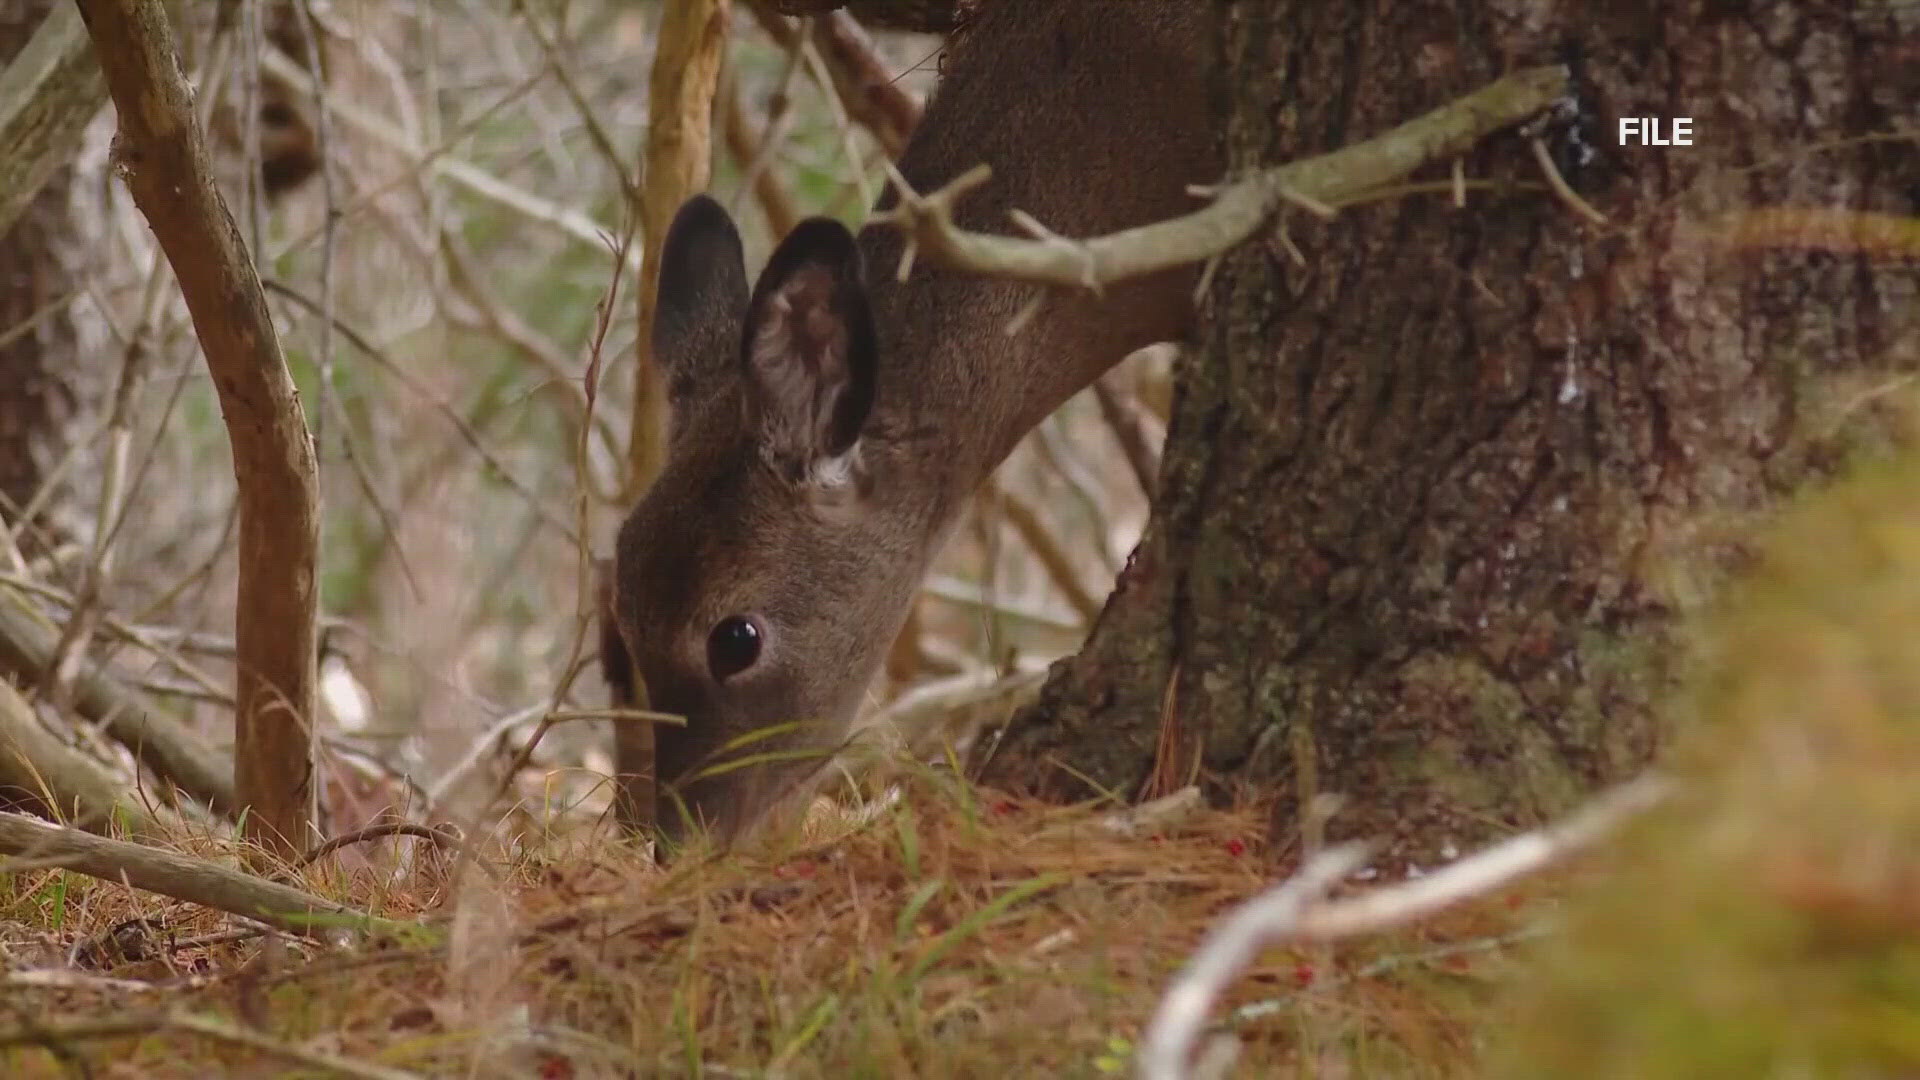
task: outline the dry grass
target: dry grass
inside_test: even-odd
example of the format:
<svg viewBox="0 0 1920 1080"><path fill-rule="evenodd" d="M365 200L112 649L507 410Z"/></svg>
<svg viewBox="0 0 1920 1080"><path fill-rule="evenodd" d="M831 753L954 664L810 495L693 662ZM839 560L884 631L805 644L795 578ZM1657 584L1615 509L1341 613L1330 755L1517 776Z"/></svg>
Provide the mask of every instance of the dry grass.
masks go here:
<svg viewBox="0 0 1920 1080"><path fill-rule="evenodd" d="M1159 994L1209 926L1227 909L1283 874L1293 859L1263 846L1260 808L1198 812L1154 835L1128 839L1103 826L1101 809L1045 807L984 798L922 773L899 804L860 830L823 843L776 842L753 854L718 858L692 850L661 871L593 825L564 826L495 854L492 873L449 881L449 859L421 858L393 884L393 866L370 863L351 873L322 864L305 872L308 887L394 917L421 915L434 931L354 955L270 937L211 944L195 941L231 929L231 921L54 869L7 879L0 925L7 957L5 1076L84 1074L157 1076L260 1075L294 1047L424 1076L1080 1076L1130 1073L1132 1047ZM1248 969L1219 1017L1239 1036L1244 1075L1449 1075L1467 1068L1479 1046L1478 1025L1543 911L1538 885L1406 934L1338 949L1269 950ZM130 1035L88 1029L165 1009L187 1010L285 1044L271 1052L198 1031L160 1027ZM135 959L70 958L77 944L111 937L139 945ZM37 1023L75 1033L24 1046ZM138 918L153 929L111 932Z"/></svg>

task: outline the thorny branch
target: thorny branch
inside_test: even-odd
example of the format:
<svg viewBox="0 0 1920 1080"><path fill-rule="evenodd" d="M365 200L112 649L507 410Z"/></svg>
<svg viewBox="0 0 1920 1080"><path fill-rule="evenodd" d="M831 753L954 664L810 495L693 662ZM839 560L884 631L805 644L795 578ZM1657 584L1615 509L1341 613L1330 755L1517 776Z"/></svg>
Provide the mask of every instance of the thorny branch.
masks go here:
<svg viewBox="0 0 1920 1080"><path fill-rule="evenodd" d="M961 198L991 180L991 168L980 164L938 191L923 195L911 191L896 173L893 181L903 194L897 206L873 219L899 227L909 240L899 273L904 281L917 251L924 251L946 267L985 275L1097 291L1114 282L1206 260L1233 248L1260 229L1283 205L1290 202L1327 217L1330 205L1398 180L1422 166L1459 154L1487 135L1533 116L1567 93L1566 68L1552 64L1520 71L1369 141L1317 157L1271 169L1220 188L1208 207L1185 216L1091 239L1076 240L1047 233L1029 217L1018 216L1035 240L964 231L954 224L953 210Z"/></svg>

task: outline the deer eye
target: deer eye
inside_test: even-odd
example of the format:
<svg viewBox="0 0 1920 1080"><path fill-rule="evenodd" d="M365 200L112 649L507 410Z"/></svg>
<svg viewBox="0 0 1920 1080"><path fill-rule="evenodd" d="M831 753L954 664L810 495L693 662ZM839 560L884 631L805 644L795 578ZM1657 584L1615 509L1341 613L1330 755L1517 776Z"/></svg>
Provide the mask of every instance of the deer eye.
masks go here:
<svg viewBox="0 0 1920 1080"><path fill-rule="evenodd" d="M722 681L752 666L759 658L763 643L763 633L757 622L750 617L735 615L721 620L710 633L707 645L707 653L710 675L717 681Z"/></svg>

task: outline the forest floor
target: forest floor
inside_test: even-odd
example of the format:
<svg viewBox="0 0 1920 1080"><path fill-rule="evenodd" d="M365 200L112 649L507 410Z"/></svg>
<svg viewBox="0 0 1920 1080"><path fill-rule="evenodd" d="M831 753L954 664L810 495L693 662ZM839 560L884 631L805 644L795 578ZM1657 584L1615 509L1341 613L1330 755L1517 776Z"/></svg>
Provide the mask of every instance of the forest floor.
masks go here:
<svg viewBox="0 0 1920 1080"><path fill-rule="evenodd" d="M751 855L685 855L661 870L599 828L538 830L456 879L457 858L404 837L315 863L297 876L311 891L423 927L417 938L347 947L257 931L238 919L51 866L0 875L0 1076L62 1076L989 1077L1133 1075L1135 1049L1163 994L1210 929L1236 905L1288 876L1299 853L1266 847L1263 808L1193 809L1163 820L1120 819L1103 808L1033 806L918 780L899 803L823 841L817 831ZM1236 1076L1454 1076L1470 1071L1573 870L1486 898L1405 931L1332 945L1274 946L1256 956L1211 1011L1213 1048L1237 1053ZM417 845L421 856L399 861L400 845ZM182 845L218 859L205 843Z"/></svg>

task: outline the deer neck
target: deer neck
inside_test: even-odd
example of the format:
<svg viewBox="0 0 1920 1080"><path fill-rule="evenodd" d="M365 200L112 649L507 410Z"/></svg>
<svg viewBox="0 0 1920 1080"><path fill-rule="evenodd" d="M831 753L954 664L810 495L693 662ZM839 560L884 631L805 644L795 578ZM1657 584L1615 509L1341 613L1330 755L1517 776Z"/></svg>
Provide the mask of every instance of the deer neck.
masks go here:
<svg viewBox="0 0 1920 1080"><path fill-rule="evenodd" d="M992 181L960 204L955 220L964 229L1010 234L1008 211L1021 208L1064 236L1088 237L1161 220L1193 210L1188 185L1217 181L1221 171L1205 82L1206 4L1193 0L1115 3L1111 0L1024 0L987 5L952 50L944 80L898 166L915 191L930 192L983 161L993 169ZM1035 424L1137 348L1186 335L1197 271L1190 268L1117 284L1100 297L1055 291L1016 333L1008 329L1038 288L918 263L904 282L896 279L904 242L891 226L869 226L859 238L870 284L881 361L874 426L881 457L913 472L917 483L888 485L938 530ZM897 201L890 191L879 208Z"/></svg>

